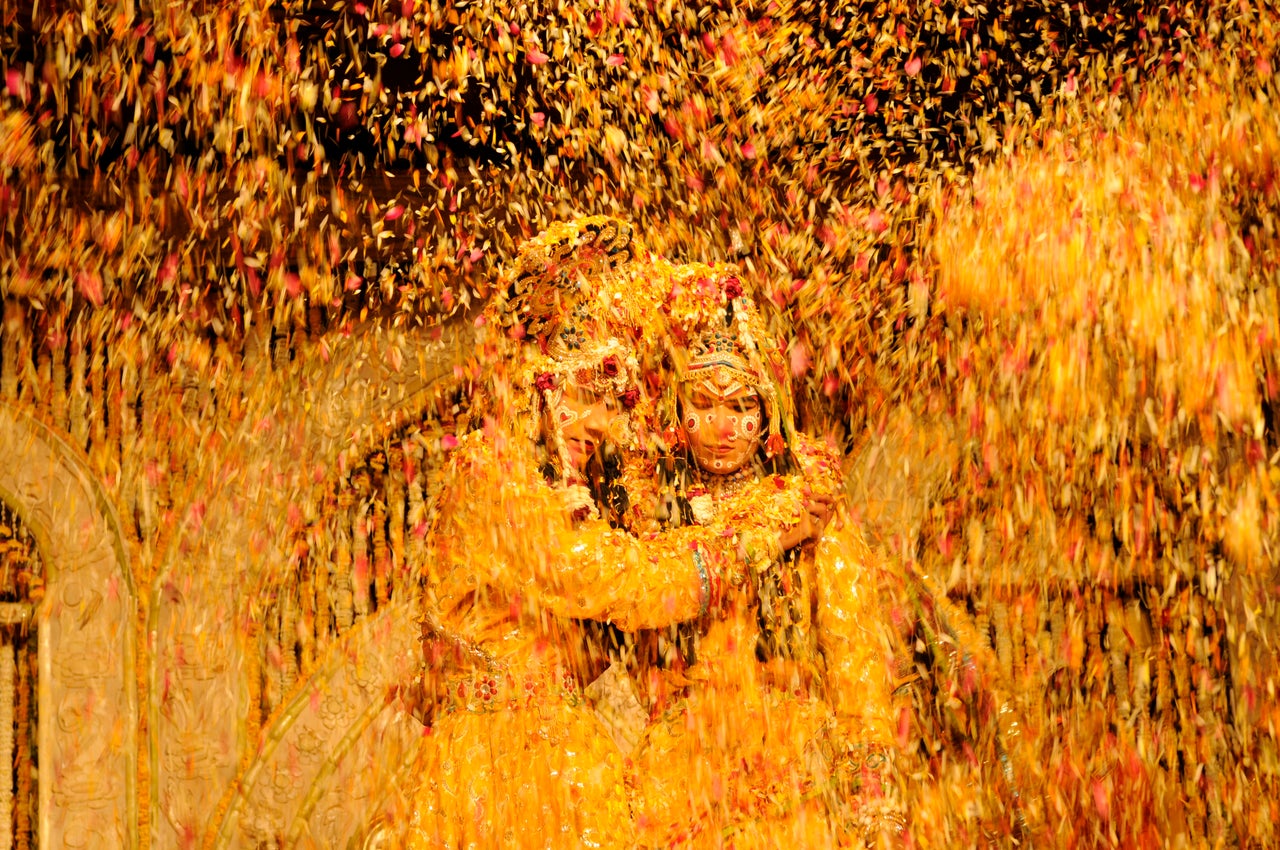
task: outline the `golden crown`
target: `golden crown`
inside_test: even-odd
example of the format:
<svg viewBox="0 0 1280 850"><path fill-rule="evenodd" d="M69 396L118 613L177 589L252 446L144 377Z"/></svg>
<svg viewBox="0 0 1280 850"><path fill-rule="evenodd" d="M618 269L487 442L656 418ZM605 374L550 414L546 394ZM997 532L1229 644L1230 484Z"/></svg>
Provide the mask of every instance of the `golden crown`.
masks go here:
<svg viewBox="0 0 1280 850"><path fill-rule="evenodd" d="M691 344L689 349L690 357L686 367L686 372L691 373L712 368L718 367L742 373L747 376L754 376L754 372L749 365L744 351L738 341L723 328L716 328L704 333Z"/></svg>
<svg viewBox="0 0 1280 850"><path fill-rule="evenodd" d="M500 323L506 327L522 326L525 336L542 337L554 334L576 306L599 291L599 280L618 272L632 261L640 247L635 241L633 229L629 224L607 216L591 216L553 224L544 231L521 245L510 276L497 304ZM595 286L587 286L588 281L595 282Z"/></svg>

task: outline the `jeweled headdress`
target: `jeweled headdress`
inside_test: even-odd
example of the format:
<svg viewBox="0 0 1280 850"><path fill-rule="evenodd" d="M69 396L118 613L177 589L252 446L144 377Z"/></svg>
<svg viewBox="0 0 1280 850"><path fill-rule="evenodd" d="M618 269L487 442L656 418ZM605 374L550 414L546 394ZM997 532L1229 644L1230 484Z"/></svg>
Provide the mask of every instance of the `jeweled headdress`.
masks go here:
<svg viewBox="0 0 1280 850"><path fill-rule="evenodd" d="M791 431L790 410L777 386L783 374L777 347L772 344L766 328L752 300L746 296L737 267L730 265L689 264L681 267L675 273L666 309L675 345L671 354L675 367L685 380L706 380L722 395L729 395L741 388L750 388L760 396L769 424L766 450L771 456L784 450L785 442L782 435Z"/></svg>
<svg viewBox="0 0 1280 850"><path fill-rule="evenodd" d="M589 306L605 290L610 279L625 276L627 268L639 254L642 258L647 252L636 242L631 225L608 216L591 216L553 224L544 231L521 245L512 268L491 307L493 315L501 325L526 338L545 339L559 332L563 324L576 314L578 320L591 317Z"/></svg>
<svg viewBox="0 0 1280 850"><path fill-rule="evenodd" d="M638 245L630 225L603 215L556 223L522 245L498 292L480 321L492 330L485 355L504 375L495 387L503 411L534 434L547 413L553 426L549 447L563 456L562 417L571 415L562 403L567 388L572 385L617 400L620 410L610 437L617 445L630 446L638 436L625 413L643 403L635 345L638 335L636 316L655 313L666 291L653 270L670 266Z"/></svg>
<svg viewBox="0 0 1280 850"><path fill-rule="evenodd" d="M706 332L690 343L688 360L685 369L685 380L698 379L708 381L720 395L727 396L745 388L759 391L760 377L751 367L741 346L727 330L717 328Z"/></svg>

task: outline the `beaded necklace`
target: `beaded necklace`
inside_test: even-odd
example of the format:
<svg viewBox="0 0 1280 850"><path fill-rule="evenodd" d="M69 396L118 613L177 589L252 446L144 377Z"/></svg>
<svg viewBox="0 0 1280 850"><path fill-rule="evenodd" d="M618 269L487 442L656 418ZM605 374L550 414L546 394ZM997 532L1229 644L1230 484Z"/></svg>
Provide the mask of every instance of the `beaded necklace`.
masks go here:
<svg viewBox="0 0 1280 850"><path fill-rule="evenodd" d="M727 475L719 475L711 476L712 480L707 483L708 492L716 502L737 496L748 485L758 480L756 470L748 463L735 472Z"/></svg>
<svg viewBox="0 0 1280 850"><path fill-rule="evenodd" d="M711 475L704 477L700 475L698 483L690 489L689 503L695 519L701 524L707 524L718 516L724 503L742 494L749 485L756 483L759 479L758 470L750 463L735 472L725 475Z"/></svg>

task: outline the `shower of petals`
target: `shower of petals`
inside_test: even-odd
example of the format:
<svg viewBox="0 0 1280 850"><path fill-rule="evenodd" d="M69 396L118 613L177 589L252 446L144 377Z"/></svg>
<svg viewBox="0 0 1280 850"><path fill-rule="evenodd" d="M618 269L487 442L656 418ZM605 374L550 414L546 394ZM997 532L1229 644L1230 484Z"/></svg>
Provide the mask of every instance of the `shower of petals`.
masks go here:
<svg viewBox="0 0 1280 850"><path fill-rule="evenodd" d="M377 492L403 463L436 464L474 421L455 388L475 385L474 360L443 369L457 384L370 459L294 466L298 432L346 442L356 432L327 421L318 374L356 340L378 338L350 374L401 375L419 366L420 351L380 337L473 326L520 242L570 212L624 215L664 257L736 263L744 291L764 308L799 424L841 442L860 520L887 555L936 580L969 612L1030 723L1017 740L1028 816L1059 846L1268 845L1278 797L1274 562L1280 549L1280 324L1278 10L1261 0L972 3L965 0L720 4L399 0L147 4L9 3L0 17L0 288L0 394L63 431L109 488L142 558L132 584L165 593L160 553L187 551L218 528L197 503L231 493L252 520L235 593L250 645L269 602L311 595L305 615L280 621L260 678L276 677L240 737L252 741L292 680L316 665L328 626L356 610L317 576L357 566L373 601L433 521L429 494L403 487L405 535L371 533ZM965 846L1004 841L1016 828L994 797L996 753L960 747L973 676L963 666L905 713L898 734L914 762L900 773L911 804L907 844ZM350 514L349 538L332 544L325 529Z"/></svg>

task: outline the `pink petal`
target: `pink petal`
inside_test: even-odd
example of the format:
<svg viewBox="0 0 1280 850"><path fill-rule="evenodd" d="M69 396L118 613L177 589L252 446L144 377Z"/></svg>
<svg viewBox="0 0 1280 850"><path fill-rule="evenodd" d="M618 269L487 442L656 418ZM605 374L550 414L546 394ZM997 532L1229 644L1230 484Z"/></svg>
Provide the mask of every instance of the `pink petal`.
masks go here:
<svg viewBox="0 0 1280 850"><path fill-rule="evenodd" d="M1110 802L1108 792L1102 781L1095 779L1092 783L1092 790L1095 807L1100 817L1105 821L1110 819Z"/></svg>
<svg viewBox="0 0 1280 850"><path fill-rule="evenodd" d="M385 218L386 221L393 221L399 218L403 214L404 208L400 205L396 205L387 211Z"/></svg>
<svg viewBox="0 0 1280 850"><path fill-rule="evenodd" d="M77 276L77 284L82 294L92 303L96 306L101 306L103 302L102 278L96 271L81 271Z"/></svg>
<svg viewBox="0 0 1280 850"><path fill-rule="evenodd" d="M807 346L802 342L797 342L791 347L790 354L790 365L792 376L798 378L807 372L810 366L811 362Z"/></svg>
<svg viewBox="0 0 1280 850"><path fill-rule="evenodd" d="M621 54L616 53L609 56L606 60L606 64L613 67L618 67L624 65L626 61L625 57Z"/></svg>
<svg viewBox="0 0 1280 850"><path fill-rule="evenodd" d="M548 55L535 48L526 53L526 59L528 63L536 65L541 65L546 63L549 59Z"/></svg>
<svg viewBox="0 0 1280 850"><path fill-rule="evenodd" d="M922 61L917 57L912 57L905 65L904 70L908 76L916 76L922 68Z"/></svg>

